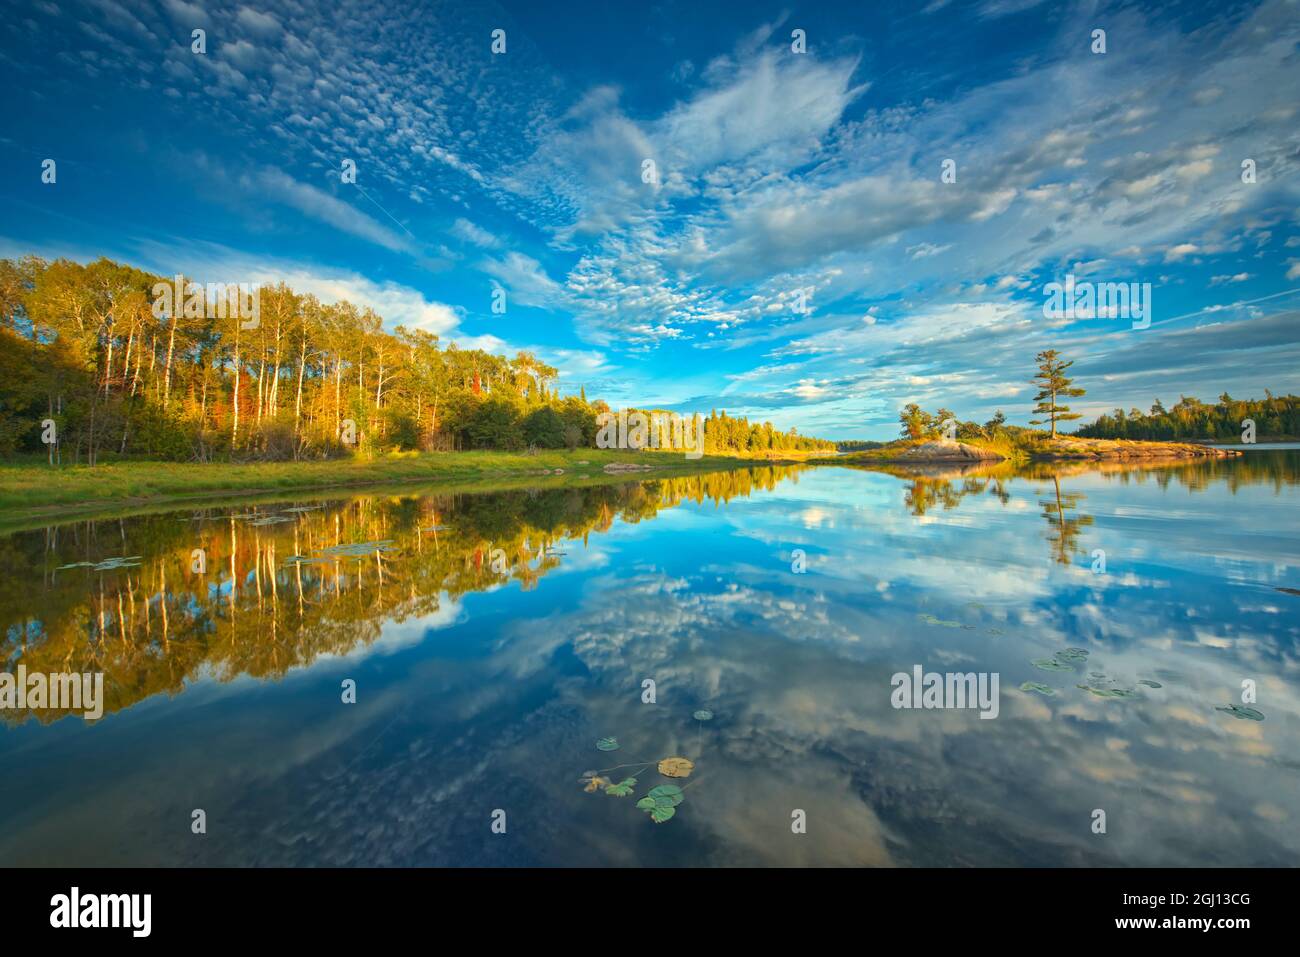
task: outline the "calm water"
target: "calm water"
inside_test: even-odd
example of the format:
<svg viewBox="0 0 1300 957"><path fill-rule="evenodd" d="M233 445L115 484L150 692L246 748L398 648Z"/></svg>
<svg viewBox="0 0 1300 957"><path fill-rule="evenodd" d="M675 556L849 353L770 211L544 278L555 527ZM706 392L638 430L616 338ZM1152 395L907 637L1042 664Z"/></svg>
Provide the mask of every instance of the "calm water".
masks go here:
<svg viewBox="0 0 1300 957"><path fill-rule="evenodd" d="M410 492L252 503L66 524L0 536L0 670L105 672L105 718L0 711L0 864L441 865L1294 865L1300 854L1298 451L1255 450L1238 460L1166 468L897 475L846 468L761 469L591 488L456 496ZM998 673L1000 714L984 721L975 710L897 710L890 705L892 674L924 670ZM673 819L655 825L634 803L664 778L648 763L673 755L696 762ZM639 779L628 798L584 791L586 770ZM1240 702L1242 679L1256 681L1261 722L1215 710ZM1051 672L1032 665L1070 646L1090 653ZM207 834L190 833L194 808L206 811ZM344 679L356 681L356 704L341 702ZM1106 811L1106 834L1092 833L1094 809ZM506 811L506 834L491 832L494 810ZM804 811L807 833L791 833L794 810ZM655 681L656 702L643 703L644 680ZM1053 696L1019 689L1025 681L1041 682ZM608 735L620 750L596 750Z"/></svg>

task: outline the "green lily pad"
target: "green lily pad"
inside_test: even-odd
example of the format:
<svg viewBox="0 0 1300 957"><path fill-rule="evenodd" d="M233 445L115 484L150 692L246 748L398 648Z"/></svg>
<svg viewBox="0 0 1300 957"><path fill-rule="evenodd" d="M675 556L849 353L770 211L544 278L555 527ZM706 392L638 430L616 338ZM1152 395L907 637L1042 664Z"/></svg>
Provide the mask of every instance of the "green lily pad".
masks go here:
<svg viewBox="0 0 1300 957"><path fill-rule="evenodd" d="M601 751L606 752L618 750L621 746L615 737L606 737L599 739L596 743L596 748Z"/></svg>
<svg viewBox="0 0 1300 957"><path fill-rule="evenodd" d="M98 562L79 562L61 566L55 570L61 570L79 567L88 567L95 571L109 571L124 568L138 567L141 563L141 556L124 556L106 559Z"/></svg>
<svg viewBox="0 0 1300 957"><path fill-rule="evenodd" d="M1020 690L1028 692L1036 692L1047 696L1055 695L1055 689L1040 683L1031 681L1026 681L1020 686Z"/></svg>
<svg viewBox="0 0 1300 957"><path fill-rule="evenodd" d="M618 797L625 797L631 795L637 783L637 778L627 778L617 784L611 785L604 790L607 795Z"/></svg>
<svg viewBox="0 0 1300 957"><path fill-rule="evenodd" d="M1263 713L1253 708L1233 704L1226 707L1216 707L1216 710L1229 714L1238 719L1245 719L1257 721L1262 721L1266 718Z"/></svg>
<svg viewBox="0 0 1300 957"><path fill-rule="evenodd" d="M697 721L708 721L713 719L714 715L712 711L705 709L694 711L693 716Z"/></svg>
<svg viewBox="0 0 1300 957"><path fill-rule="evenodd" d="M1051 672L1065 672L1074 670L1071 666L1064 664L1055 658L1039 658L1031 660L1031 664L1038 669Z"/></svg>
<svg viewBox="0 0 1300 957"><path fill-rule="evenodd" d="M318 554L332 558L369 558L376 552L388 552L396 550L393 540L377 540L372 541L331 546L319 550Z"/></svg>
<svg viewBox="0 0 1300 957"><path fill-rule="evenodd" d="M299 565L314 564L327 565L332 564L332 560L328 558L320 556L308 556L294 555L287 557L284 561L284 565Z"/></svg>
<svg viewBox="0 0 1300 957"><path fill-rule="evenodd" d="M657 824L661 824L672 818L676 812L676 807L672 806L656 806L648 812L652 821Z"/></svg>
<svg viewBox="0 0 1300 957"><path fill-rule="evenodd" d="M1139 679L1138 684L1157 689L1164 687L1161 683L1148 679Z"/></svg>
<svg viewBox="0 0 1300 957"><path fill-rule="evenodd" d="M961 623L956 621L942 620L931 614L925 613L920 613L918 618L928 624L951 628L957 628L961 627Z"/></svg>
<svg viewBox="0 0 1300 957"><path fill-rule="evenodd" d="M1080 684L1075 686L1080 689L1084 690L1098 697L1107 698L1129 698L1138 696L1136 691L1124 689L1112 689L1098 688L1086 685Z"/></svg>
<svg viewBox="0 0 1300 957"><path fill-rule="evenodd" d="M1062 661L1073 662L1083 662L1088 658L1090 653L1084 649L1071 647L1055 653L1054 657Z"/></svg>
<svg viewBox="0 0 1300 957"><path fill-rule="evenodd" d="M648 798L653 799L659 806L676 806L684 801L684 794L680 787L673 785L660 785L651 789L648 793Z"/></svg>
<svg viewBox="0 0 1300 957"><path fill-rule="evenodd" d="M657 801L653 798L647 796L637 801L635 806L639 809L645 811L649 811L658 806Z"/></svg>

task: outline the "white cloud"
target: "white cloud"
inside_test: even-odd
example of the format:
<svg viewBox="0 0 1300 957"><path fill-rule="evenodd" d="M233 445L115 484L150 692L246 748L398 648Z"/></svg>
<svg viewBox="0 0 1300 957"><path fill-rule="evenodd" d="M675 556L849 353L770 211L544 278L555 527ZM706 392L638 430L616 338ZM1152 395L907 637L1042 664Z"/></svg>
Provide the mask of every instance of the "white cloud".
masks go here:
<svg viewBox="0 0 1300 957"><path fill-rule="evenodd" d="M511 251L501 260L485 260L480 267L482 271L498 280L507 292L507 309L512 302L553 310L567 301L564 289L547 275L538 261L522 253Z"/></svg>
<svg viewBox="0 0 1300 957"><path fill-rule="evenodd" d="M352 235L394 251L410 252L414 249L408 239L390 229L350 204L314 186L297 181L279 169L269 168L248 176L241 177L241 181L254 185L269 199L292 207L304 214Z"/></svg>
<svg viewBox="0 0 1300 957"><path fill-rule="evenodd" d="M463 241L483 248L492 249L499 248L503 243L493 234L464 218L457 218L453 224L450 231L452 235Z"/></svg>
<svg viewBox="0 0 1300 957"><path fill-rule="evenodd" d="M853 60L821 61L808 56L789 56L769 48L727 76L727 83L714 86L668 112L653 128L653 140L662 144L673 159L699 173L719 164L745 161L788 168L799 163L819 147L823 138L841 118L845 108L867 88L851 86L850 79L857 65Z"/></svg>
<svg viewBox="0 0 1300 957"><path fill-rule="evenodd" d="M282 28L280 22L273 14L256 10L250 7L245 6L240 8L236 19L239 24L258 36L271 37L279 33Z"/></svg>
<svg viewBox="0 0 1300 957"><path fill-rule="evenodd" d="M427 299L417 290L391 282L377 283L359 276L331 275L303 271L267 275L283 280L297 292L314 294L324 302L347 300L361 306L369 306L385 319L385 324L390 330L400 325L429 332L444 337L454 333L460 323L460 315L455 307Z"/></svg>

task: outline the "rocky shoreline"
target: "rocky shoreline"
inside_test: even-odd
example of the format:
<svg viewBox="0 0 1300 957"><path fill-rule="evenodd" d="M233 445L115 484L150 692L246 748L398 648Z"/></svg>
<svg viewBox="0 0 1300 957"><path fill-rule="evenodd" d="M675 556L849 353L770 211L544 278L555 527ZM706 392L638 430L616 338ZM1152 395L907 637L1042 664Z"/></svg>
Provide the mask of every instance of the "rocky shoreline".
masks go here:
<svg viewBox="0 0 1300 957"><path fill-rule="evenodd" d="M1037 461L1158 459L1223 458L1241 456L1240 451L1223 447L1186 443L1121 440L1059 438L1041 449L1033 451L1032 458Z"/></svg>
<svg viewBox="0 0 1300 957"><path fill-rule="evenodd" d="M1024 451L1031 461L1114 461L1237 457L1243 452L1227 447L1187 443L1092 439L1060 437L1025 447ZM886 448L855 460L861 463L918 464L977 464L1004 461L1006 457L996 451L957 441L930 440L895 451Z"/></svg>

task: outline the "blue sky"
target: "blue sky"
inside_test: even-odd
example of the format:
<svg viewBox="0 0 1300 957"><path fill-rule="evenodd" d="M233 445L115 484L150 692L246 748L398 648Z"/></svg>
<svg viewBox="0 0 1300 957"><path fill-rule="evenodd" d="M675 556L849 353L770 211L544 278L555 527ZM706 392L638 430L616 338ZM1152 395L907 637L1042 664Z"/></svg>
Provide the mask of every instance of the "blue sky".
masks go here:
<svg viewBox="0 0 1300 957"><path fill-rule="evenodd" d="M166 274L180 270L202 281L271 281L372 305L388 320L496 351L530 348L560 369L563 390L682 411L720 408L831 438L894 436L898 409L911 400L982 420L1001 407L1016 424L1029 418L1034 353L1062 349L1090 394L1074 406L1088 414L1162 400L1296 390L1300 335L1300 2L1116 4L1000 0L786 5L741 3L241 3L236 0L7 1L0 27L0 255L109 256ZM1070 273L1083 282L1151 282L1153 322L1045 317L1043 286ZM57 183L41 183L43 159L57 160ZM494 283L506 291L506 313L491 312ZM193 29L206 30L206 54L191 51ZM505 30L506 53L491 53L492 30ZM356 162L356 184L341 182L342 160ZM941 182L943 160L955 160L956 182ZM793 30L806 31L806 53L792 51ZM1256 182L1242 182L1242 160L1255 161ZM1092 52L1095 29L1106 30L1106 53ZM643 182L644 161L654 160L658 181Z"/></svg>

